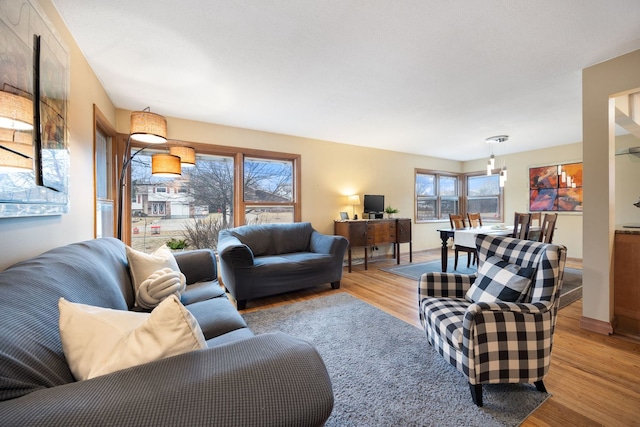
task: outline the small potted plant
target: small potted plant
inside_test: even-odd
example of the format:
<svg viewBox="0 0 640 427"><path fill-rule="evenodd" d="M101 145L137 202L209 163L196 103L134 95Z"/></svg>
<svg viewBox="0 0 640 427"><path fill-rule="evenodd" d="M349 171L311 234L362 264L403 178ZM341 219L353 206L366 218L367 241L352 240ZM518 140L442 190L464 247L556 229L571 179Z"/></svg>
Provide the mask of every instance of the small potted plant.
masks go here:
<svg viewBox="0 0 640 427"><path fill-rule="evenodd" d="M388 205L385 209L385 211L384 211L388 216L388 218L393 218L395 214L399 212L399 210L395 208L392 208L391 205Z"/></svg>
<svg viewBox="0 0 640 427"><path fill-rule="evenodd" d="M188 245L187 241L184 239L180 239L180 240L173 238L170 239L170 240L166 242L167 247L174 251L184 250Z"/></svg>

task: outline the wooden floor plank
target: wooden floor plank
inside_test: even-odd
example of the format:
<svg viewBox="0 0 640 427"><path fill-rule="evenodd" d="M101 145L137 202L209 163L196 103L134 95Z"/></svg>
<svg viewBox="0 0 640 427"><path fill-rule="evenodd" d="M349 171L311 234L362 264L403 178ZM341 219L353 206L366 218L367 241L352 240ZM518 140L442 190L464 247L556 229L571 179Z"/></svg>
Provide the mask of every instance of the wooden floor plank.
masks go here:
<svg viewBox="0 0 640 427"><path fill-rule="evenodd" d="M578 301L560 310L557 322L550 370L544 381L552 396L523 423L523 427L548 426L640 426L640 342L628 337L600 335L580 328L579 323L582 312L582 302ZM346 292L416 327L421 327L418 317L417 281L388 273L379 269L394 265L396 261L387 257L369 262L369 269L365 271L363 265L354 265L350 274L345 267L341 288L336 291L328 285L261 299L249 301L246 309L240 312L249 312L332 294L336 292ZM440 259L440 249L414 253L414 263ZM568 260L567 267L582 268L579 260ZM460 392L467 396L469 390L465 389ZM403 257L402 265L408 261Z"/></svg>

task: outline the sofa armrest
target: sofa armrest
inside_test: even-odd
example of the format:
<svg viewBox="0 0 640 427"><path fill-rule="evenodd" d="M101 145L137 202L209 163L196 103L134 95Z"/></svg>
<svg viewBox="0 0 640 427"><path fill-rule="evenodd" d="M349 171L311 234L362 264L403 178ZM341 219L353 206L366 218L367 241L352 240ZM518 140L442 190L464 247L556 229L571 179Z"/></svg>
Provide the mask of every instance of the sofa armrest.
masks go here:
<svg viewBox="0 0 640 427"><path fill-rule="evenodd" d="M217 280L217 268L215 254L213 250L209 249L199 249L180 252L176 252L174 256L182 273L185 275L187 285L204 281L210 281Z"/></svg>
<svg viewBox="0 0 640 427"><path fill-rule="evenodd" d="M330 254L338 254L342 253L343 257L349 242L342 236L330 235L326 235L314 230L311 235L310 244L310 251L315 253Z"/></svg>
<svg viewBox="0 0 640 427"><path fill-rule="evenodd" d="M478 273L471 274L467 274L435 272L428 273L423 273L419 281L419 303L425 297L437 297L460 298L464 298L467 291L474 282Z"/></svg>
<svg viewBox="0 0 640 427"><path fill-rule="evenodd" d="M225 263L230 267L241 267L252 266L254 263L254 256L252 250L247 245L242 243L238 238L231 236L227 236L219 240L217 248L221 263Z"/></svg>
<svg viewBox="0 0 640 427"><path fill-rule="evenodd" d="M258 425L267 426L322 425L331 413L333 405L333 393L330 380L322 359L311 345L299 339L280 333L262 335L207 349L191 352L87 380L40 390L16 399L0 402L3 426L117 425L156 426L195 426L206 425L243 426Z"/></svg>

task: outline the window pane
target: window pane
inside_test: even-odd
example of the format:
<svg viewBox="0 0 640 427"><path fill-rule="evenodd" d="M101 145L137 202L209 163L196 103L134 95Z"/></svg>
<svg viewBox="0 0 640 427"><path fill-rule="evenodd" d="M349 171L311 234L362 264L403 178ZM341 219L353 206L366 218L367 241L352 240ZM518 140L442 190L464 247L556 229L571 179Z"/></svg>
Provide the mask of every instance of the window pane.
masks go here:
<svg viewBox="0 0 640 427"><path fill-rule="evenodd" d="M436 196L435 175L420 174L416 174L416 196Z"/></svg>
<svg viewBox="0 0 640 427"><path fill-rule="evenodd" d="M458 181L457 177L443 176L439 177L440 196L457 196L458 194L457 187L458 189Z"/></svg>
<svg viewBox="0 0 640 427"><path fill-rule="evenodd" d="M459 198L449 198L443 197L441 200L441 219L448 219L450 214L458 214L459 210Z"/></svg>
<svg viewBox="0 0 640 427"><path fill-rule="evenodd" d="M294 222L294 211L293 207L281 206L251 206L246 208L245 216L247 225L251 225L273 223L290 223Z"/></svg>
<svg viewBox="0 0 640 427"><path fill-rule="evenodd" d="M490 176L485 175L473 176L468 176L467 181L468 186L467 195L470 197L477 196L500 195L499 179L499 175L495 174Z"/></svg>
<svg viewBox="0 0 640 427"><path fill-rule="evenodd" d="M287 203L293 201L293 161L274 160L251 158L245 158L244 165L244 202L280 202Z"/></svg>
<svg viewBox="0 0 640 427"><path fill-rule="evenodd" d="M483 219L499 220L500 216L499 207L499 197L487 197L485 198L468 198L467 205L467 212L480 212Z"/></svg>
<svg viewBox="0 0 640 427"><path fill-rule="evenodd" d="M421 198L419 197L417 201L417 221L421 221L432 220L436 219L437 207L437 200L433 199Z"/></svg>
<svg viewBox="0 0 640 427"><path fill-rule="evenodd" d="M151 154L138 154L131 163L132 182L131 223L132 248L150 253L171 239L187 241L187 249L208 248L216 249L219 229L233 227L233 202L234 160L230 157L198 155L195 168L183 168L181 178L158 178L151 175L150 164ZM150 149L144 153L151 153Z"/></svg>

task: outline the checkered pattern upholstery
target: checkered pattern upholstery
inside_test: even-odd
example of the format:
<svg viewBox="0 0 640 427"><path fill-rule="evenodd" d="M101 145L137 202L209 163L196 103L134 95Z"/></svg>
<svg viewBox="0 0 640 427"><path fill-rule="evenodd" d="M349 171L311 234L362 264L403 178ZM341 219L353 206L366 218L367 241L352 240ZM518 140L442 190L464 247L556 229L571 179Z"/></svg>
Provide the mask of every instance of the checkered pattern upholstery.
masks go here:
<svg viewBox="0 0 640 427"><path fill-rule="evenodd" d="M535 268L531 287L522 303L505 302L473 303L464 299L465 293L478 276L449 273L424 273L419 280L419 314L429 342L450 363L466 376L470 384L499 383L530 383L542 380L549 368L553 336L566 257L566 247L500 236L478 235L476 241L480 266L491 256L498 256L508 262L527 268Z"/></svg>

